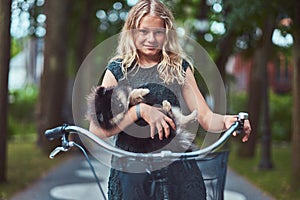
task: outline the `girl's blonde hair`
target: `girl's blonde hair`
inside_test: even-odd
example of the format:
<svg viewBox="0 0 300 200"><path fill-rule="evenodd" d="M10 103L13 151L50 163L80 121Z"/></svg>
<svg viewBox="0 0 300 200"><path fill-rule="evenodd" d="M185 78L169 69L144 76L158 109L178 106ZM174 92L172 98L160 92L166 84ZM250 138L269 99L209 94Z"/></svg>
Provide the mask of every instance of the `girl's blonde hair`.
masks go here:
<svg viewBox="0 0 300 200"><path fill-rule="evenodd" d="M182 68L182 60L185 56L179 44L174 24L174 18L172 12L162 3L158 0L140 0L136 5L131 8L120 35L119 41L116 53L112 60L121 59L122 61L122 70L126 78L127 72L128 67L137 67L138 63L136 62L139 58L134 42L134 31L139 27L141 19L146 15L151 14L149 15L157 16L163 19L165 24L166 38L161 51L161 56L160 61L157 68L160 76L165 83L172 83L176 81L180 84L184 84L185 72Z"/></svg>

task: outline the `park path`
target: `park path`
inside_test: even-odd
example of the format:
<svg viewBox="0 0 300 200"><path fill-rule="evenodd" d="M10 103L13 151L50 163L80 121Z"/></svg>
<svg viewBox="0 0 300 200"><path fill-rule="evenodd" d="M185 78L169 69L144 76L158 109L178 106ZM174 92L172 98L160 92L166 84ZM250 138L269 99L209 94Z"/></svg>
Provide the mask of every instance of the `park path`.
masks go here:
<svg viewBox="0 0 300 200"><path fill-rule="evenodd" d="M64 162L50 171L44 176L24 190L12 197L11 200L88 200L101 200L101 194L93 177L88 165L83 156L75 154L71 156ZM228 168L225 189L225 200L275 200L269 196L237 174ZM107 179L109 172L109 168L99 163L100 162L93 161L93 164L97 172L100 181L106 195L107 187Z"/></svg>

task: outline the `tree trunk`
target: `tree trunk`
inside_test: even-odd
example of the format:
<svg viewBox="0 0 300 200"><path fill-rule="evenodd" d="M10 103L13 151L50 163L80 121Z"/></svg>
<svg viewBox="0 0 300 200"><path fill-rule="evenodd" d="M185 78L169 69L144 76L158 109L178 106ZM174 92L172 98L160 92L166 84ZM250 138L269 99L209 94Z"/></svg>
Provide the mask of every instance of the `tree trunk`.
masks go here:
<svg viewBox="0 0 300 200"><path fill-rule="evenodd" d="M260 44L256 50L255 48L254 59L250 76L250 80L248 96L248 105L247 105L249 113L249 117L251 122L252 132L250 137L247 143L240 145L238 152L238 156L243 157L253 157L255 154L255 150L258 131L262 106L269 106L267 105L262 105L262 99L266 97L268 89L268 84L266 81L266 73L268 61L271 52L270 50L272 45L271 38L274 25L270 20L272 20L271 16L266 22L263 28L263 35L260 41ZM269 124L265 124L265 130L270 130ZM267 118L268 113L266 113Z"/></svg>
<svg viewBox="0 0 300 200"><path fill-rule="evenodd" d="M44 54L45 58L44 63L44 69L41 80L39 99L37 110L38 143L39 146L47 153L53 149L54 143L47 141L44 135L45 130L62 124L65 122L64 115L64 104L66 91L67 73L67 58L68 46L67 42L68 34L67 27L69 16L70 1L51 0L46 2L45 6L47 18L46 25L47 23L47 32L45 38L45 50Z"/></svg>
<svg viewBox="0 0 300 200"><path fill-rule="evenodd" d="M268 73L266 68L265 67L264 73L265 79L265 83L263 84L262 101L262 125L261 152L261 156L259 165L259 169L263 170L272 169L273 167L271 152L272 147L271 142L271 129L270 125L269 108L269 96L268 77Z"/></svg>
<svg viewBox="0 0 300 200"><path fill-rule="evenodd" d="M235 37L233 32L229 32L219 43L218 48L219 53L216 59L216 64L223 80L223 82L228 93L228 87L226 75L226 71L225 67L229 57L232 53L235 40ZM224 99L218 98L220 99L215 99L216 105L223 105Z"/></svg>
<svg viewBox="0 0 300 200"><path fill-rule="evenodd" d="M300 12L299 14L300 4L298 0L295 7L295 12L294 12L296 16L293 20L294 32L293 37L294 35L293 58L293 84L292 82L293 88L292 92L293 90L292 124L292 179L292 190L300 190L300 158L299 154L300 150L300 125L299 121L300 109L300 84L299 86L300 80Z"/></svg>
<svg viewBox="0 0 300 200"><path fill-rule="evenodd" d="M226 69L225 69L229 56L232 54L233 50L234 43L236 38L233 32L229 32L220 42L218 46L218 51L220 52L216 60L216 64L219 70L223 80L226 85Z"/></svg>
<svg viewBox="0 0 300 200"><path fill-rule="evenodd" d="M8 75L9 71L10 51L11 40L10 37L10 29L11 7L11 0L5 1L7 0L0 0L0 40L1 44L0 59L0 109L1 113L0 122L0 176L0 183L5 182L7 177L6 178L7 150L7 146L8 124L7 112L8 106Z"/></svg>
<svg viewBox="0 0 300 200"><path fill-rule="evenodd" d="M253 157L255 154L256 141L257 137L259 121L260 119L261 101L262 95L261 86L263 81L261 79L260 74L262 74L261 69L262 71L262 67L256 64L253 64L252 65L249 84L248 99L247 109L249 113L249 118L251 122L251 126L252 130L251 135L249 139L246 143L240 145L239 148L238 152L237 152L239 157ZM257 49L255 54L257 54L261 53L261 49ZM256 57L254 54L254 59L258 59ZM254 60L254 63L258 62Z"/></svg>
<svg viewBox="0 0 300 200"><path fill-rule="evenodd" d="M75 36L75 45L74 49L75 58L74 56L75 62L74 70L75 68L76 72L85 58L96 45L96 36L98 31L97 31L99 24L99 20L95 16L95 14L99 8L98 9L99 4L99 0L91 0L87 1L79 2L81 7L80 16L79 22L77 26L78 30ZM78 15L78 11L74 14Z"/></svg>
<svg viewBox="0 0 300 200"><path fill-rule="evenodd" d="M272 150L271 143L271 130L269 107L269 88L268 73L267 66L270 56L271 58L272 40L272 35L274 28L274 18L273 16L269 16L265 24L264 32L265 32L263 40L263 48L265 52L266 53L261 56L266 56L265 61L265 67L263 67L263 77L264 82L262 85L262 117L263 115L262 122L262 127L261 150L261 159L259 165L259 169L272 169L273 165L271 157L271 148Z"/></svg>

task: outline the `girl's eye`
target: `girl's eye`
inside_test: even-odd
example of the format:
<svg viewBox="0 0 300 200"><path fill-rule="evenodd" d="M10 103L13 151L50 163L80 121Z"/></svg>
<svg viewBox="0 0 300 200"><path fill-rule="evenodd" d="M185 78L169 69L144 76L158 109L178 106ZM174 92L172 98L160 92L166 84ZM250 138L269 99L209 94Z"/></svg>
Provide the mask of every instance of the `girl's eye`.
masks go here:
<svg viewBox="0 0 300 200"><path fill-rule="evenodd" d="M141 33L145 35L146 34L148 34L148 31L144 29L139 29L139 33Z"/></svg>
<svg viewBox="0 0 300 200"><path fill-rule="evenodd" d="M142 29L138 29L138 33L143 36L147 36L150 32L152 33L156 36L160 36L165 35L165 31L164 29L152 30Z"/></svg>
<svg viewBox="0 0 300 200"><path fill-rule="evenodd" d="M163 30L159 30L155 31L155 34L158 35L164 35L165 33L165 31Z"/></svg>

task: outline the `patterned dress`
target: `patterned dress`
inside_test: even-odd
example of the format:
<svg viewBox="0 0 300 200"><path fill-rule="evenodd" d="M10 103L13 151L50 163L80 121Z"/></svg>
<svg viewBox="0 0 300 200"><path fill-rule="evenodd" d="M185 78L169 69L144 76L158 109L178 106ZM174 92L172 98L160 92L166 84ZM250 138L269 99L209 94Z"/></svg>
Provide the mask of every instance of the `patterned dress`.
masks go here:
<svg viewBox="0 0 300 200"><path fill-rule="evenodd" d="M118 165L118 158L112 158L112 166L109 179L108 188L108 196L110 200L133 200L137 199L150 200L159 200L163 199L176 200L202 200L206 199L206 191L201 172L195 160L180 160L170 163L166 166L155 170L150 173L144 172L132 173L118 167L113 167ZM157 71L157 65L150 68L137 68L133 70L129 69L126 79L123 75L121 68L121 61L113 61L106 68L112 72L119 84L123 84L122 81L130 84L132 88L148 87L151 93L157 97L157 104L161 104L162 100L168 100L173 105L180 107L182 111L188 113L188 109L184 102L181 92L181 85L173 83L168 85L163 82ZM172 139L166 138L162 141L158 139L157 134L154 139L147 137L135 137L134 135L121 132L116 137L116 146L124 150L139 153L144 153L158 151ZM184 59L182 65L184 70L188 68L188 63ZM134 168L134 163L126 165Z"/></svg>

